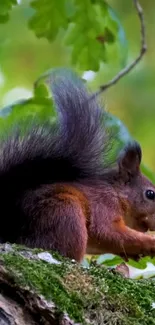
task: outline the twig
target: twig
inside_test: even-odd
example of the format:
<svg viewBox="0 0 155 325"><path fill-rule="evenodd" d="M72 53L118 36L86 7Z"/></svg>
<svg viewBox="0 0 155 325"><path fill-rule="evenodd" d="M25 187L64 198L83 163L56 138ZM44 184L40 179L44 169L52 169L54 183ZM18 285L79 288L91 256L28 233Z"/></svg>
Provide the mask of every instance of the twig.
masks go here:
<svg viewBox="0 0 155 325"><path fill-rule="evenodd" d="M116 84L120 79L131 71L138 63L141 60L147 49L146 39L145 30L145 26L143 10L141 6L138 1L139 0L133 0L134 5L136 9L138 17L139 17L141 30L141 45L140 52L136 59L131 63L124 68L112 79L107 83L101 86L100 87L100 88L96 93L92 95L91 99L92 99L99 95L110 87Z"/></svg>

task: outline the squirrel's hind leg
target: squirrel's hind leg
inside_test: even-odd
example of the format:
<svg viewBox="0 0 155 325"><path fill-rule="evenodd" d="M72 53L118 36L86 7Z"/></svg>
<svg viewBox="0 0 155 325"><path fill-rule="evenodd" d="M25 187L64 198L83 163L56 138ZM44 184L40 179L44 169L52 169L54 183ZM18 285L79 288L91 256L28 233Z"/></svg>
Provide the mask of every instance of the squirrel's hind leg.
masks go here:
<svg viewBox="0 0 155 325"><path fill-rule="evenodd" d="M59 193L56 195L51 195L51 191L43 188L40 190L32 191L27 196L23 203L23 209L26 209L27 221L27 225L23 234L18 241L19 242L30 247L34 247L52 250L58 252L62 255L68 257L77 261L81 261L86 253L87 239L86 217L85 217L80 203L77 197L71 194L65 192Z"/></svg>

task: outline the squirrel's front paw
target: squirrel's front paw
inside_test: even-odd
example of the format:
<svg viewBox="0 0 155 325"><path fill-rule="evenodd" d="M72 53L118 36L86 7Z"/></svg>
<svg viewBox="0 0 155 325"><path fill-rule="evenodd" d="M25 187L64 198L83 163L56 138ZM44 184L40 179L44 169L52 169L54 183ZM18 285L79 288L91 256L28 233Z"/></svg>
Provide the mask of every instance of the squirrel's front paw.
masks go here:
<svg viewBox="0 0 155 325"><path fill-rule="evenodd" d="M141 255L144 256L151 256L151 257L155 256L155 236L148 235L146 239L145 237L145 240L142 241L142 246Z"/></svg>

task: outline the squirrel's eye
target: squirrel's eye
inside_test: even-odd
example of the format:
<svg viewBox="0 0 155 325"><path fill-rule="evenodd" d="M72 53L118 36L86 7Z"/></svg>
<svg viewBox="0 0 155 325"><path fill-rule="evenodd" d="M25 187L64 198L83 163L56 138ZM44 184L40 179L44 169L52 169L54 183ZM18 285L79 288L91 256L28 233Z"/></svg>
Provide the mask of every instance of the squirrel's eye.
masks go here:
<svg viewBox="0 0 155 325"><path fill-rule="evenodd" d="M155 192L152 190L147 190L145 193L146 197L151 200L154 200L155 198Z"/></svg>

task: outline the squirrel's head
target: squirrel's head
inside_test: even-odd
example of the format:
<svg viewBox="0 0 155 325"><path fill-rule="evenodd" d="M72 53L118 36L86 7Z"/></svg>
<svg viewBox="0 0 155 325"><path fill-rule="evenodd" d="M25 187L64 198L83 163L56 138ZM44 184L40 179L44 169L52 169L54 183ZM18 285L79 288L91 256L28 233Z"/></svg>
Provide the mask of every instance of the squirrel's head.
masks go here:
<svg viewBox="0 0 155 325"><path fill-rule="evenodd" d="M155 230L155 186L141 173L140 168L141 161L142 157L141 147L136 141L134 143L127 145L120 155L118 160L119 178L119 185L121 189L120 196L122 207L126 212L125 219L126 224L132 228L138 230L142 232L149 230Z"/></svg>

